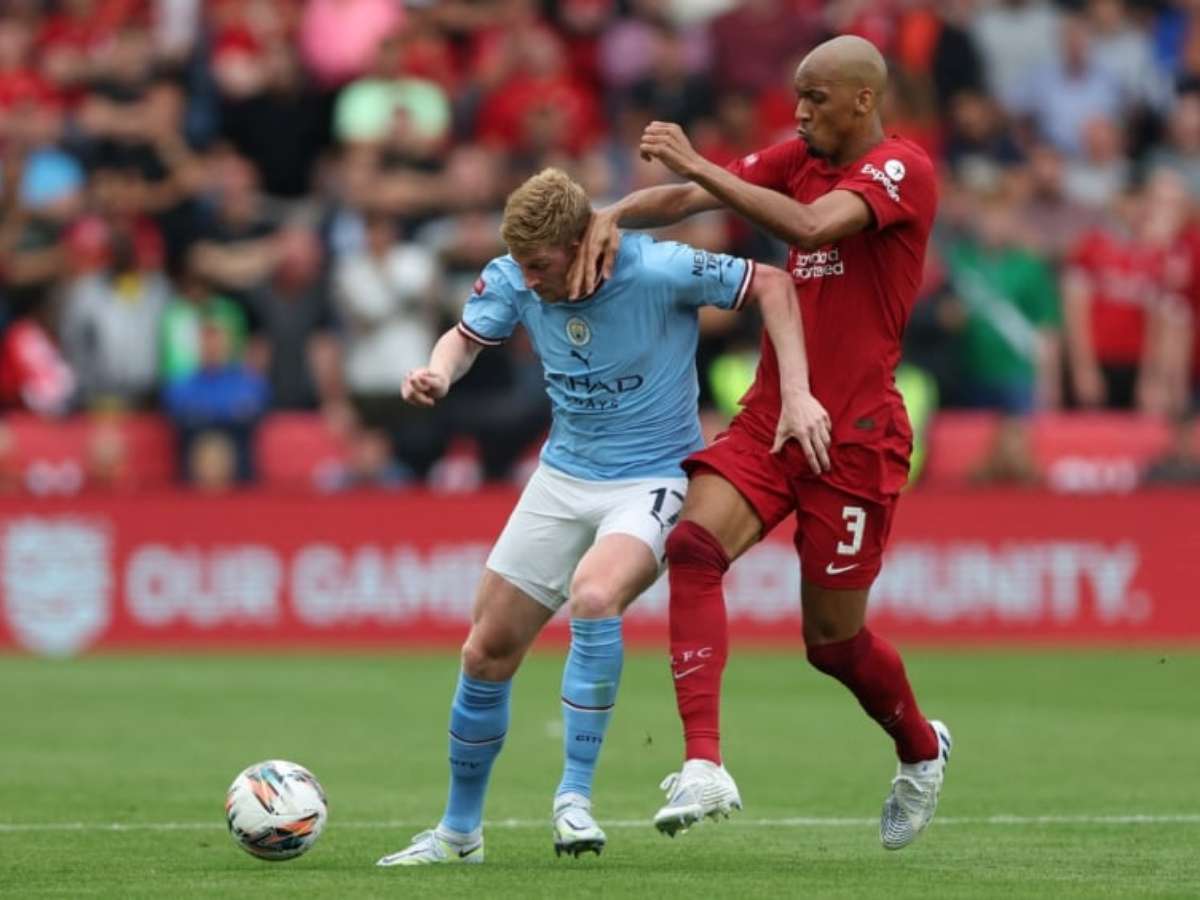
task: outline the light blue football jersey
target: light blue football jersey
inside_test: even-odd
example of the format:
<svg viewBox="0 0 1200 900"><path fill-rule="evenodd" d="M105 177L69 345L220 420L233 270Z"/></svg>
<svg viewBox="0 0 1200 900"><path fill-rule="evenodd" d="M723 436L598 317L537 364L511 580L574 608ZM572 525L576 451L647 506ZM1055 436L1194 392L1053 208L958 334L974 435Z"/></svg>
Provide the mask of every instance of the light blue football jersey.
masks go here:
<svg viewBox="0 0 1200 900"><path fill-rule="evenodd" d="M577 302L547 303L526 287L518 264L508 255L487 264L464 309L459 332L486 347L502 344L520 322L524 326L543 365L546 389L552 403L552 428L540 455L544 464L574 477L596 481L682 475L681 460L703 445L698 416L698 384L695 366L699 308L706 305L738 310L744 302L753 276L754 262L673 242L658 242L644 234L623 234L613 274L592 296Z"/></svg>

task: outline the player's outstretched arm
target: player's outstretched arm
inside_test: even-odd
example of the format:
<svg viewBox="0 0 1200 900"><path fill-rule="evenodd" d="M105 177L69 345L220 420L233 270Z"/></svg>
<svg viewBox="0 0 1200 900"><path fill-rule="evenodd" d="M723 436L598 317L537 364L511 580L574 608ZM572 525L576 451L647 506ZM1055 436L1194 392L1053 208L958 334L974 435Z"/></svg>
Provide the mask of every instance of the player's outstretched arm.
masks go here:
<svg viewBox="0 0 1200 900"><path fill-rule="evenodd" d="M815 474L819 474L830 469L828 450L831 440L831 420L826 410L811 393L802 321L793 283L788 274L774 267L760 265L756 268L749 298L758 301L767 333L778 359L780 378L781 410L772 452L779 452L789 440L797 440Z"/></svg>
<svg viewBox="0 0 1200 900"><path fill-rule="evenodd" d="M619 227L634 228L654 228L673 224L696 213L719 208L722 203L697 185L687 183L656 186L633 192L617 202L594 213L590 221L568 276L568 298L575 299L589 295L596 289L600 277L610 278L619 246Z"/></svg>
<svg viewBox="0 0 1200 900"><path fill-rule="evenodd" d="M462 336L457 328L452 328L441 336L434 348L428 365L411 371L406 374L402 388L402 396L405 401L415 406L432 407L448 393L450 386L468 372L483 347Z"/></svg>
<svg viewBox="0 0 1200 900"><path fill-rule="evenodd" d="M803 204L777 191L749 183L723 168L705 159L696 152L679 125L667 122L653 122L644 130L641 146L643 156L656 159L728 207L790 245L803 250L816 249L863 230L871 225L872 215L866 201L851 190L833 190L809 204Z"/></svg>

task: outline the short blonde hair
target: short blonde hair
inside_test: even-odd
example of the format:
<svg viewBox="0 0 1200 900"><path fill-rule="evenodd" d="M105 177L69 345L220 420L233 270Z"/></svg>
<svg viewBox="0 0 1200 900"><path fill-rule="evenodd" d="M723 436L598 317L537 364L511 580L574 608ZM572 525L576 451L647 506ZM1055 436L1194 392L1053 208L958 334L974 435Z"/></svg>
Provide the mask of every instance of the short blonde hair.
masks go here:
<svg viewBox="0 0 1200 900"><path fill-rule="evenodd" d="M527 180L509 195L504 209L501 236L510 250L519 253L529 252L540 247L565 247L582 238L592 213L589 199L583 187L574 181L562 170L553 167L544 169Z"/></svg>

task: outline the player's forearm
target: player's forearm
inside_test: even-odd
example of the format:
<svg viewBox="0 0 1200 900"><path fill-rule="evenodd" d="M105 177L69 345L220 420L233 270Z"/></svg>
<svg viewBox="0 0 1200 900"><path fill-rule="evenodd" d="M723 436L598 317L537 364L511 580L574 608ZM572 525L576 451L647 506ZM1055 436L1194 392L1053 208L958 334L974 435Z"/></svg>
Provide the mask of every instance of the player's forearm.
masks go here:
<svg viewBox="0 0 1200 900"><path fill-rule="evenodd" d="M765 328L778 360L781 395L810 393L809 374L804 338L803 325L793 283L785 272L769 266L758 266L751 294L759 305Z"/></svg>
<svg viewBox="0 0 1200 900"><path fill-rule="evenodd" d="M694 214L719 207L719 201L694 183L656 186L635 191L616 203L599 212L616 217L617 226L629 228L656 228L674 224Z"/></svg>
<svg viewBox="0 0 1200 900"><path fill-rule="evenodd" d="M810 206L800 203L777 191L751 184L728 171L707 161L702 161L688 177L720 202L787 244L803 249L815 249L822 245L822 222Z"/></svg>
<svg viewBox="0 0 1200 900"><path fill-rule="evenodd" d="M453 384L469 371L482 348L466 338L455 328L450 328L436 343L431 354L428 368L444 376L449 384Z"/></svg>

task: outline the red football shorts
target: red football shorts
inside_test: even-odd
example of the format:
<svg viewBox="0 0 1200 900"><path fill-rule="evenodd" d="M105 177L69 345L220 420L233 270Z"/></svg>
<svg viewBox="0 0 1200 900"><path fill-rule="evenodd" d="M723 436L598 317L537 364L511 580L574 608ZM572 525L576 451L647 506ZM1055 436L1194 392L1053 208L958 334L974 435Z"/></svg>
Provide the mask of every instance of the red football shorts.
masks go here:
<svg viewBox="0 0 1200 900"><path fill-rule="evenodd" d="M691 477L707 469L726 479L749 502L763 524L764 536L794 511L798 520L794 540L800 558L803 578L820 586L833 589L862 589L870 586L879 572L898 497L892 496L873 501L843 490L814 475L801 449L792 441L778 454L769 453L771 449L735 426L719 435L711 445L689 456L682 465ZM831 464L838 465L835 451Z"/></svg>

